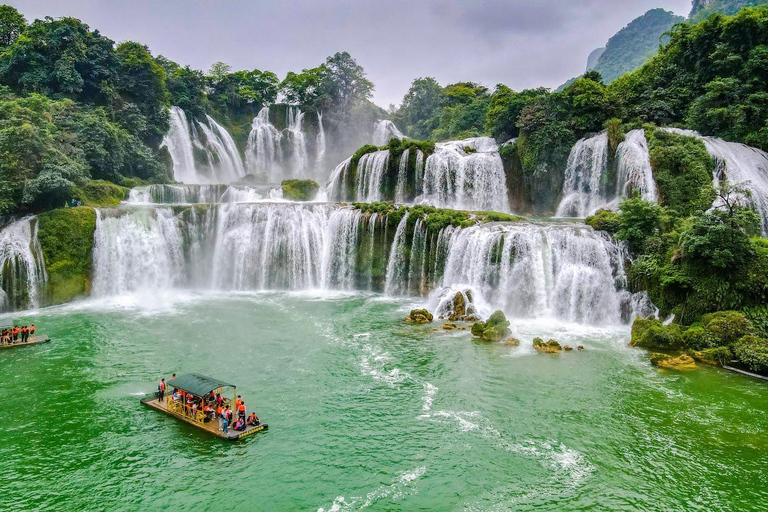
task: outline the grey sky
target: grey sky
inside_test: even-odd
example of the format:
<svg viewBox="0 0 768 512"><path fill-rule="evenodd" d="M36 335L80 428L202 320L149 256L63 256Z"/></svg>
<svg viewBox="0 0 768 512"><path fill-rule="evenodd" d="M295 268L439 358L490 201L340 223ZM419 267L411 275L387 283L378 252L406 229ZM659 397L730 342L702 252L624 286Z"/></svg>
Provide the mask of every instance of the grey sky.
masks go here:
<svg viewBox="0 0 768 512"><path fill-rule="evenodd" d="M215 61L225 61L237 69L273 70L281 79L287 71L317 66L334 52L348 50L366 70L376 87L374 101L384 107L391 103L399 103L414 77L433 76L442 84L463 80L479 82L491 87L500 82L516 89L538 86L555 87L584 70L588 54L633 19L658 6L687 16L692 0L343 0L129 0L10 0L30 20L47 16L75 16L115 41L134 40L147 44L155 55L161 54L179 63L205 70Z"/></svg>

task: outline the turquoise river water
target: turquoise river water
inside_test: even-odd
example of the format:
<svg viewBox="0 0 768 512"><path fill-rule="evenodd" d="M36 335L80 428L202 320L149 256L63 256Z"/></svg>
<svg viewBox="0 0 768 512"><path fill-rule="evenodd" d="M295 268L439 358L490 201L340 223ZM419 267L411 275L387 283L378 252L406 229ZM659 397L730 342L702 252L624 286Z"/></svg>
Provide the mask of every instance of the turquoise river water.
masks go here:
<svg viewBox="0 0 768 512"><path fill-rule="evenodd" d="M475 342L467 332L435 332L435 326L412 327L401 322L411 304L361 294L333 295L308 292L147 297L82 303L7 316L5 320L36 324L54 339L50 344L0 351L0 389L5 402L0 433L0 510L313 510L744 510L765 508L768 501L768 445L767 384L710 367L687 373L660 371L649 365L646 352L627 347L630 328L596 329L547 321L513 322L521 348ZM139 404L161 377L193 370L238 383L238 391L271 428L237 444L219 440ZM536 334L587 347L585 351L549 356L535 353L529 344Z"/></svg>

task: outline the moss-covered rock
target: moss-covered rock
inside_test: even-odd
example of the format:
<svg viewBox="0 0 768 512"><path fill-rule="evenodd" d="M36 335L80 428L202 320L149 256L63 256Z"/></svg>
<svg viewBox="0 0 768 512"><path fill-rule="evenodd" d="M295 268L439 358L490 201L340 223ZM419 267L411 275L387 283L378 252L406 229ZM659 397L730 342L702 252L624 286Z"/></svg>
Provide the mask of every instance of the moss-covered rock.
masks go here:
<svg viewBox="0 0 768 512"><path fill-rule="evenodd" d="M55 210L41 214L38 218L38 237L43 253L48 276L47 303L54 304L65 302L89 293L91 280L91 256L96 220L95 209L86 207Z"/></svg>
<svg viewBox="0 0 768 512"><path fill-rule="evenodd" d="M430 312L425 309L413 309L410 313L405 319L406 323L421 324L431 323L433 320L433 316Z"/></svg>
<svg viewBox="0 0 768 512"><path fill-rule="evenodd" d="M314 200L319 190L319 186L314 180L303 180L293 179L283 181L281 185L283 196L286 199L298 201L309 201Z"/></svg>
<svg viewBox="0 0 768 512"><path fill-rule="evenodd" d="M748 335L743 337L733 345L733 352L737 359L753 371L761 373L768 373L768 340L752 335Z"/></svg>
<svg viewBox="0 0 768 512"><path fill-rule="evenodd" d="M719 345L719 339L706 329L700 326L693 326L682 332L682 338L684 346L695 351L700 351L716 347Z"/></svg>
<svg viewBox="0 0 768 512"><path fill-rule="evenodd" d="M653 319L647 319L637 318L633 324L632 331L632 335L630 345L634 347L638 347L650 349L673 350L680 350L683 346L683 340L681 331L679 326L675 324L671 324L667 326L663 325L660 321Z"/></svg>
<svg viewBox="0 0 768 512"><path fill-rule="evenodd" d="M546 342L541 338L538 337L533 340L533 347L538 351L543 353L554 354L560 353L563 349L559 342L555 340L551 339Z"/></svg>
<svg viewBox="0 0 768 512"><path fill-rule="evenodd" d="M91 180L81 187L77 188L73 191L73 195L82 202L83 206L104 207L109 207L116 206L126 198L130 189L104 180Z"/></svg>
<svg viewBox="0 0 768 512"><path fill-rule="evenodd" d="M495 311L486 322L476 322L472 327L471 331L474 336L480 338L485 341L494 342L500 342L511 334L509 327L510 323L502 311Z"/></svg>
<svg viewBox="0 0 768 512"><path fill-rule="evenodd" d="M695 360L690 356L685 354L675 357L667 354L655 353L651 355L651 363L656 366L662 368L681 370L691 369L695 368Z"/></svg>
<svg viewBox="0 0 768 512"><path fill-rule="evenodd" d="M727 347L716 347L698 351L694 351L690 354L696 361L713 366L722 366L730 362L733 356L731 350Z"/></svg>

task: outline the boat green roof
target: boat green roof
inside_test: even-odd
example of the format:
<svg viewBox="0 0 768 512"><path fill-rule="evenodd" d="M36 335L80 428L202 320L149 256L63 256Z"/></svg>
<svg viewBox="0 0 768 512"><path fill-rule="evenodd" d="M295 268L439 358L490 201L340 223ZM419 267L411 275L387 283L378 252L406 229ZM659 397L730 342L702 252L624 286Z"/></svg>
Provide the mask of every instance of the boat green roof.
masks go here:
<svg viewBox="0 0 768 512"><path fill-rule="evenodd" d="M178 375L175 379L168 381L169 386L189 392L195 395L202 396L207 394L216 389L223 387L235 387L234 385L209 377L200 374L192 373Z"/></svg>

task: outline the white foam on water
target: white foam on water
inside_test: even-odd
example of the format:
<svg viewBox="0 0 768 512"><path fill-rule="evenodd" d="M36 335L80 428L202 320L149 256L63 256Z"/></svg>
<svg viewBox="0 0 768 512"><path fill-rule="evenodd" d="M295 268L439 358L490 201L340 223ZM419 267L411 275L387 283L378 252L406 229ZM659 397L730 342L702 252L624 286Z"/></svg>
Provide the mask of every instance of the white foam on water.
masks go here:
<svg viewBox="0 0 768 512"><path fill-rule="evenodd" d="M434 398L439 388L428 382L424 382L423 385L424 389L424 393L422 399L423 403L422 407L422 411L429 412L432 406Z"/></svg>
<svg viewBox="0 0 768 512"><path fill-rule="evenodd" d="M336 497L330 508L326 509L322 507L318 508L318 512L339 512L353 510L364 510L385 499L393 500L398 500L407 495L413 494L418 491L413 485L427 473L427 466L422 466L409 471L401 472L390 485L383 485L370 492L363 497L352 497L348 500L343 496Z"/></svg>

